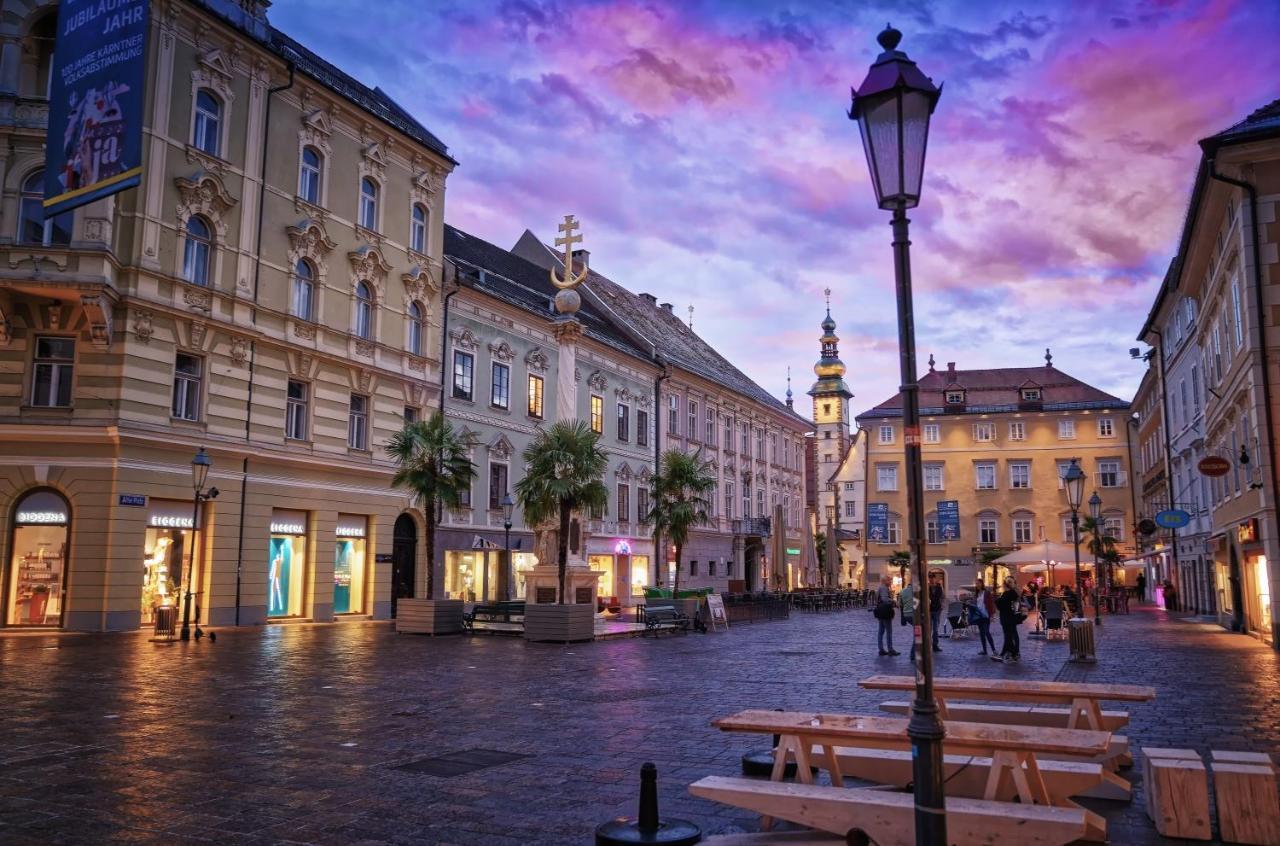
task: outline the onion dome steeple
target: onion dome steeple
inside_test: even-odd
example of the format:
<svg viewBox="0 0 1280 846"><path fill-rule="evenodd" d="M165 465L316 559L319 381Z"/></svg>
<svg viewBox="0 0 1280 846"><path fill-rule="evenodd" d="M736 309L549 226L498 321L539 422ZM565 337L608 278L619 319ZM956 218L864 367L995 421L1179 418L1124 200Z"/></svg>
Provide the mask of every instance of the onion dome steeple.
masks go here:
<svg viewBox="0 0 1280 846"><path fill-rule="evenodd" d="M837 395L847 398L854 396L842 379L846 372L846 367L839 357L838 348L839 339L836 333L836 323L830 314L830 289L826 289L827 303L826 315L821 324L823 331L821 338L821 356L814 366L814 373L818 378L808 393L812 396L825 395Z"/></svg>

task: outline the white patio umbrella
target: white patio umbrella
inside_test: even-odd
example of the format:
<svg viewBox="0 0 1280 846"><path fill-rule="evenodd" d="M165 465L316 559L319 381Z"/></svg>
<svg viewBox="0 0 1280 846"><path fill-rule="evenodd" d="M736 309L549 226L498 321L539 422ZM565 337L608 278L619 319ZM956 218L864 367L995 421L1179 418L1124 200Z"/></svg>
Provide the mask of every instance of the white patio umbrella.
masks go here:
<svg viewBox="0 0 1280 846"><path fill-rule="evenodd" d="M1051 578L1053 574L1047 565L1052 564L1052 570L1068 568L1074 569L1075 561L1075 546L1045 541L1034 544L1030 544L996 559L994 563L1007 566L1026 565L1041 565L1043 570L1033 570L1028 567L1017 567L1022 572L1041 572L1048 571Z"/></svg>

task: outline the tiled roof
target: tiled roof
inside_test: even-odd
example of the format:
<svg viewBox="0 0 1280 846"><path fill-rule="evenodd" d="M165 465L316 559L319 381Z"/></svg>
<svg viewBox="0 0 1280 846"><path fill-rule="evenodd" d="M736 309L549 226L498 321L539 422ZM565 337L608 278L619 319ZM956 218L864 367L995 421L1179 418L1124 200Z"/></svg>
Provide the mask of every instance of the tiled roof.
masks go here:
<svg viewBox="0 0 1280 846"><path fill-rule="evenodd" d="M957 386L965 391L964 413L995 413L1020 410L1022 387L1039 387L1042 393L1040 408L1047 411L1098 408L1128 408L1127 402L1093 387L1051 366L1003 368L977 370L931 371L919 379L921 415L935 415L948 413L945 392L949 387L954 390ZM900 393L858 416L858 419L902 416L903 398Z"/></svg>
<svg viewBox="0 0 1280 846"><path fill-rule="evenodd" d="M502 248L446 224L444 228L444 254L460 266L459 281L466 286L502 300L544 319L552 320L557 316L551 304L557 291L550 281L548 271ZM631 356L649 361L649 353L638 347L617 330L585 297L577 316L588 336ZM482 275L467 270L484 271Z"/></svg>
<svg viewBox="0 0 1280 846"><path fill-rule="evenodd" d="M296 67L297 71L307 75L341 97L454 163L445 144L404 109L380 88L369 88L268 23L261 31L248 27L241 21L225 12L222 4L214 0L191 0L196 4Z"/></svg>
<svg viewBox="0 0 1280 846"><path fill-rule="evenodd" d="M1209 155L1219 147L1248 140L1254 137L1280 133L1280 98L1256 110L1242 120L1222 131L1201 141L1202 148Z"/></svg>
<svg viewBox="0 0 1280 846"><path fill-rule="evenodd" d="M812 424L741 372L672 312L650 301L591 269L584 285L635 332L651 341L660 354L671 364L772 408L807 426ZM552 250L543 244L548 256L554 259L559 267L563 263Z"/></svg>

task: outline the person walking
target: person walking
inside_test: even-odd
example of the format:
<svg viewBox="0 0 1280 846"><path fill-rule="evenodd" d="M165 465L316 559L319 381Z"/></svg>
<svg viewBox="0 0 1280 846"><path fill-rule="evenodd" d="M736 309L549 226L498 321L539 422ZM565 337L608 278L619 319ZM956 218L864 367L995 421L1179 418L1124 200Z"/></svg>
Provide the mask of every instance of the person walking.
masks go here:
<svg viewBox="0 0 1280 846"><path fill-rule="evenodd" d="M1003 642L1000 654L991 658L997 661L1016 662L1020 660L1020 646L1018 628L1018 617L1020 606L1020 600L1013 577L1005 578L1003 591L995 602L1003 634Z"/></svg>
<svg viewBox="0 0 1280 846"><path fill-rule="evenodd" d="M976 582L973 606L973 619L978 628L980 637L981 655L997 655L994 642L990 632L991 621L996 612L994 598L981 579ZM991 648L988 654L988 644Z"/></svg>
<svg viewBox="0 0 1280 846"><path fill-rule="evenodd" d="M941 582L931 572L928 577L928 595L929 599L932 639L932 648L934 652L942 652L939 643L939 636L941 615L943 608L944 594Z"/></svg>
<svg viewBox="0 0 1280 846"><path fill-rule="evenodd" d="M886 574L881 576L880 584L877 590L877 599L874 614L878 622L878 637L879 655L884 656L888 655L895 656L901 654L893 649L892 624L895 615L894 606L894 598L889 576Z"/></svg>
<svg viewBox="0 0 1280 846"><path fill-rule="evenodd" d="M1147 580L1145 575L1146 574L1140 571L1137 576L1136 581L1137 600L1140 604L1145 602L1145 597Z"/></svg>

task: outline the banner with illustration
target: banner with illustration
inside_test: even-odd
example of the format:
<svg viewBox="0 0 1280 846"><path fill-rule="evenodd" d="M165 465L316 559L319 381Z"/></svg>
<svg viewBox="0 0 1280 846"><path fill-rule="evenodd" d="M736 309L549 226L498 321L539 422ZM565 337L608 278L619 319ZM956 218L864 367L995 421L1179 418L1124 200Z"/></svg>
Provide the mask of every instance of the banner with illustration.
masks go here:
<svg viewBox="0 0 1280 846"><path fill-rule="evenodd" d="M46 219L139 184L142 171L142 141L148 0L62 0L58 10L57 34L51 76L44 209Z"/></svg>
<svg viewBox="0 0 1280 846"><path fill-rule="evenodd" d="M870 543L889 543L888 530L888 503L867 503L867 535Z"/></svg>
<svg viewBox="0 0 1280 846"><path fill-rule="evenodd" d="M941 541L951 541L960 539L959 503L957 499L947 501L938 501L937 507L938 536Z"/></svg>

